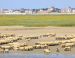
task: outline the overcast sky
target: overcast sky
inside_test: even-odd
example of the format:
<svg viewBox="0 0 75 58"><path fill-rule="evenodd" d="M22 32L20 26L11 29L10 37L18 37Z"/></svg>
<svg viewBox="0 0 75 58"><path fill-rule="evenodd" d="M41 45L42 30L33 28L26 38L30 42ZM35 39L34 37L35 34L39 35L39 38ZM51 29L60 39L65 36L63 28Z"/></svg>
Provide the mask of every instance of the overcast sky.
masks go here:
<svg viewBox="0 0 75 58"><path fill-rule="evenodd" d="M31 8L29 9L34 8L47 8L53 6L59 8L64 8L69 6L74 7L75 7L75 0L0 0L0 8Z"/></svg>

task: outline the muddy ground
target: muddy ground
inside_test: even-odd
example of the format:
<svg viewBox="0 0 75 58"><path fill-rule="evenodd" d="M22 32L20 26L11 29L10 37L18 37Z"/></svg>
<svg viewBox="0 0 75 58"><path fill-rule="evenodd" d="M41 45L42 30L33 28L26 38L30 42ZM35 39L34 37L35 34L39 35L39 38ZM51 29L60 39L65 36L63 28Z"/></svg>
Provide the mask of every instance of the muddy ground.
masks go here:
<svg viewBox="0 0 75 58"><path fill-rule="evenodd" d="M21 35L25 37L34 36L38 36L46 34L54 33L57 35L54 37L50 37L52 36L46 37L39 37L39 39L34 39L36 40L33 39L29 41L28 41L24 39L19 41L21 43L22 42L26 42L28 46L29 45L33 45L37 42L46 42L44 41L48 42L51 41L55 41L55 37L58 36L64 36L65 34L70 35L75 35L75 27L26 27L20 26L22 27L16 26L18 27L15 26L11 27L5 26L1 26L0 29L0 33L7 34L13 33L17 36ZM59 54L60 53L75 53L75 47L72 48L72 50L67 52L63 50L64 49L59 46L50 46L49 48L51 49L52 53L56 53L56 48L59 48L60 50ZM36 53L39 52L37 53L43 52L43 49L36 49L38 50L34 50L32 51ZM31 50L30 52L32 52Z"/></svg>

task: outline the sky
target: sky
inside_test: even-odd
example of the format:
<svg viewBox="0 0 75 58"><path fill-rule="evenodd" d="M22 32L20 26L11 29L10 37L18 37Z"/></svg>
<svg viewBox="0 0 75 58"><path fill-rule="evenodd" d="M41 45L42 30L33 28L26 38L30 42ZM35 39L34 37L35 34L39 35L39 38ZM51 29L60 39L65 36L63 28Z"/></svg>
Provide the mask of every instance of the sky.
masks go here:
<svg viewBox="0 0 75 58"><path fill-rule="evenodd" d="M48 8L53 6L58 8L62 8L69 7L70 6L74 8L75 6L75 0L0 0L0 8L9 8L7 9L15 8L27 8L31 9L36 8L34 9L39 8Z"/></svg>

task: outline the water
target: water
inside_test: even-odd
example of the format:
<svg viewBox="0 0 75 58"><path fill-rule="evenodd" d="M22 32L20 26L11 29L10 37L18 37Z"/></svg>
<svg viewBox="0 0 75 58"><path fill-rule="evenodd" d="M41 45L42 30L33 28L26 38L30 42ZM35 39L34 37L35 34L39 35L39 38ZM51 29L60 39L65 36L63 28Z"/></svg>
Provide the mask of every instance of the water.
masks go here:
<svg viewBox="0 0 75 58"><path fill-rule="evenodd" d="M59 54L37 54L33 53L32 55L32 53L26 54L22 53L24 54L18 53L6 53L4 54L0 54L0 58L75 58L75 55L71 55Z"/></svg>

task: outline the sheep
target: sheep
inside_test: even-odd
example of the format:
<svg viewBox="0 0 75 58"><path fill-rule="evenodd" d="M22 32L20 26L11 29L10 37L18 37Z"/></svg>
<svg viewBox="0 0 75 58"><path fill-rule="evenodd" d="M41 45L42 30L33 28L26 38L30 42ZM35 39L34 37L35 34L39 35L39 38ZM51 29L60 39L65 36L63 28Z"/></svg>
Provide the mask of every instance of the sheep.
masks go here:
<svg viewBox="0 0 75 58"><path fill-rule="evenodd" d="M5 53L9 53L9 49L5 49L4 52Z"/></svg>
<svg viewBox="0 0 75 58"><path fill-rule="evenodd" d="M12 49L12 46L8 45L2 45L1 48L5 50L6 49L10 49L8 50Z"/></svg>
<svg viewBox="0 0 75 58"><path fill-rule="evenodd" d="M7 40L11 42L15 42L21 39L22 38L16 37L9 37L5 40Z"/></svg>
<svg viewBox="0 0 75 58"><path fill-rule="evenodd" d="M26 42L22 43L16 42L12 43L9 43L9 45L13 47L13 50L18 50L20 46L21 47L27 46Z"/></svg>
<svg viewBox="0 0 75 58"><path fill-rule="evenodd" d="M71 51L71 47L66 47L65 46L64 51Z"/></svg>
<svg viewBox="0 0 75 58"><path fill-rule="evenodd" d="M41 45L34 45L33 48L38 49L42 48L41 47Z"/></svg>
<svg viewBox="0 0 75 58"><path fill-rule="evenodd" d="M67 39L63 36L59 36L55 38L57 39L55 40L63 40Z"/></svg>
<svg viewBox="0 0 75 58"><path fill-rule="evenodd" d="M72 43L72 41L70 40L64 40L62 41L57 41L61 44L68 43Z"/></svg>
<svg viewBox="0 0 75 58"><path fill-rule="evenodd" d="M33 47L36 49L44 49L48 47L47 45L34 45Z"/></svg>
<svg viewBox="0 0 75 58"><path fill-rule="evenodd" d="M54 46L59 45L59 41L55 41L51 42L39 42L34 44L37 44L43 45Z"/></svg>
<svg viewBox="0 0 75 58"><path fill-rule="evenodd" d="M50 33L49 35L52 37L56 36L56 33Z"/></svg>
<svg viewBox="0 0 75 58"><path fill-rule="evenodd" d="M72 42L75 42L75 38L69 40Z"/></svg>
<svg viewBox="0 0 75 58"><path fill-rule="evenodd" d="M48 45L41 45L42 50L43 49L48 48Z"/></svg>
<svg viewBox="0 0 75 58"><path fill-rule="evenodd" d="M33 37L26 37L26 39L38 39L40 37L36 36L31 36Z"/></svg>
<svg viewBox="0 0 75 58"><path fill-rule="evenodd" d="M74 43L66 43L64 44L60 45L63 47L74 47L75 45Z"/></svg>
<svg viewBox="0 0 75 58"><path fill-rule="evenodd" d="M20 44L17 42L13 43L9 43L9 44L12 48L14 50L18 50L18 47L20 47Z"/></svg>
<svg viewBox="0 0 75 58"><path fill-rule="evenodd" d="M2 45L1 48L5 51L3 52L7 53L13 48L9 45Z"/></svg>
<svg viewBox="0 0 75 58"><path fill-rule="evenodd" d="M17 50L24 51L25 50L24 47L19 47L19 49Z"/></svg>
<svg viewBox="0 0 75 58"><path fill-rule="evenodd" d="M10 37L15 37L15 34L0 34L0 38L4 38L5 36L5 38Z"/></svg>
<svg viewBox="0 0 75 58"><path fill-rule="evenodd" d="M44 53L50 53L51 52L50 49L44 49Z"/></svg>
<svg viewBox="0 0 75 58"><path fill-rule="evenodd" d="M52 37L56 35L55 33L51 33L49 34L44 34L39 36L42 37L47 37L51 36Z"/></svg>
<svg viewBox="0 0 75 58"><path fill-rule="evenodd" d="M10 42L11 41L9 41L5 39L6 40L3 39L1 40L0 41L0 45L6 44Z"/></svg>
<svg viewBox="0 0 75 58"><path fill-rule="evenodd" d="M25 51L29 51L33 50L33 46L25 46L24 49Z"/></svg>
<svg viewBox="0 0 75 58"><path fill-rule="evenodd" d="M66 39L69 40L67 39L71 39L75 38L75 36L71 35L65 35Z"/></svg>
<svg viewBox="0 0 75 58"><path fill-rule="evenodd" d="M4 34L0 34L0 38L4 38Z"/></svg>
<svg viewBox="0 0 75 58"><path fill-rule="evenodd" d="M41 35L44 37L48 37L50 35Z"/></svg>

